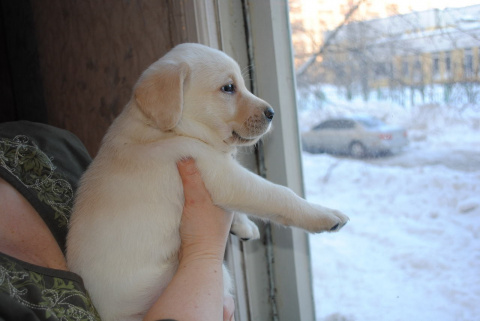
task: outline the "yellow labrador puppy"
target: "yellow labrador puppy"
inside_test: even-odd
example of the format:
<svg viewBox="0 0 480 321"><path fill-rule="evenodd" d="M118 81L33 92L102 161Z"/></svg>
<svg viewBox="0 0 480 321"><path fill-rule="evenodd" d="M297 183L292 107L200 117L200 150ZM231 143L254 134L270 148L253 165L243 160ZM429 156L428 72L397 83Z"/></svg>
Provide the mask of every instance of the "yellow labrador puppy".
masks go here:
<svg viewBox="0 0 480 321"><path fill-rule="evenodd" d="M178 230L184 201L182 185L176 166L176 161L186 157L194 158L214 202L224 209L249 214L283 224L296 226L311 232L336 231L346 223L348 218L339 212L309 203L296 195L288 188L274 184L250 172L237 163L234 158L237 146L255 144L270 128L274 112L269 104L250 93L246 88L238 64L224 53L198 44L183 44L176 47L146 70L136 84L132 98L107 132L97 156L82 178L71 220L68 242L67 258L70 269L81 275L103 320L139 320L170 281L177 267L177 253L180 243ZM242 214L235 214L232 232L243 239L258 238L260 234L255 224ZM225 293L230 292L231 282L225 269Z"/></svg>

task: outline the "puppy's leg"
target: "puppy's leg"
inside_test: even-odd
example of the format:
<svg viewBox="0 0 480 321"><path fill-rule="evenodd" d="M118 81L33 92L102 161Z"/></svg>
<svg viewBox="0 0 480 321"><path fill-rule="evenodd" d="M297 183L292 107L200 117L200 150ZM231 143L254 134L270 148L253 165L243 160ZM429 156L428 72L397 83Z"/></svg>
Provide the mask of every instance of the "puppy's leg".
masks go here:
<svg viewBox="0 0 480 321"><path fill-rule="evenodd" d="M298 196L291 190L283 186L272 183L249 171L232 159L213 158L197 159L197 165L202 175L207 188L210 192L215 203L220 206L230 210L246 213L265 219L269 219L283 225L291 225L299 227L311 232L337 231L347 223L348 217L338 211L310 203Z"/></svg>
<svg viewBox="0 0 480 321"><path fill-rule="evenodd" d="M249 219L246 214L238 213L234 213L233 224L232 222L231 233L245 241L252 239L258 239L260 236L259 230L256 224Z"/></svg>

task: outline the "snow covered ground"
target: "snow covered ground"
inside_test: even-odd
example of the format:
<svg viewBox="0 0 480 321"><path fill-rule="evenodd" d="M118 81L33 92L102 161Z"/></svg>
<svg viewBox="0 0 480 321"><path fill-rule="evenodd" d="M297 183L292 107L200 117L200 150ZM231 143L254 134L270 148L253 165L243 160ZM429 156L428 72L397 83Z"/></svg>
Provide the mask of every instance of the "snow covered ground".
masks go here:
<svg viewBox="0 0 480 321"><path fill-rule="evenodd" d="M352 220L339 233L311 235L312 264L317 320L326 321L401 320L418 321L480 320L480 111L470 108L460 111L448 107L432 106L405 109L394 107L390 108L362 107L342 110L346 113L361 110L387 120L395 120L408 128L412 140L410 146L400 154L384 158L359 160L320 154L303 153L306 194L308 200L338 209L349 215ZM324 118L331 114L325 107L321 112L308 108L300 114L301 128L314 118Z"/></svg>

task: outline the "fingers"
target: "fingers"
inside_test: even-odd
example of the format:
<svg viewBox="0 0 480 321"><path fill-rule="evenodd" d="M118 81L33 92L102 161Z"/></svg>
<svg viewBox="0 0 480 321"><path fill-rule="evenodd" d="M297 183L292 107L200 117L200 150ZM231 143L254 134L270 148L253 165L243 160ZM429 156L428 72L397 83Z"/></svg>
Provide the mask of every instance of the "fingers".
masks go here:
<svg viewBox="0 0 480 321"><path fill-rule="evenodd" d="M235 307L234 298L231 296L226 296L224 297L223 316L223 320L226 321L234 321L234 313Z"/></svg>
<svg viewBox="0 0 480 321"><path fill-rule="evenodd" d="M210 195L206 189L199 171L195 164L195 160L191 158L186 158L188 159L183 159L177 163L177 167L181 178L184 189L184 194L186 203L203 202L207 200L211 200Z"/></svg>
<svg viewBox="0 0 480 321"><path fill-rule="evenodd" d="M179 172L182 177L183 180L183 178L187 178L190 176L195 178L196 175L199 174L198 168L196 167L195 162L193 158L184 158L186 159L181 159L177 164L177 165Z"/></svg>
<svg viewBox="0 0 480 321"><path fill-rule="evenodd" d="M199 252L202 248L206 252L217 252L222 257L232 220L233 216L230 212L227 212L213 203L209 193L204 184L200 173L195 164L194 159L186 159L177 163L178 170L182 180L185 200L180 227L180 235L182 243L182 249L189 248L196 248Z"/></svg>

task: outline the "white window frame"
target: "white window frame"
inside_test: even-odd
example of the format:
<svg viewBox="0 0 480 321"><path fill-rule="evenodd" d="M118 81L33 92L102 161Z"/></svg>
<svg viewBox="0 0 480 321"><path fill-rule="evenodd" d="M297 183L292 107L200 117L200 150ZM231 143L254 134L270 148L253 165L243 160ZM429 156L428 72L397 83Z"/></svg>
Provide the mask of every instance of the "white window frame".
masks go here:
<svg viewBox="0 0 480 321"><path fill-rule="evenodd" d="M287 186L300 195L304 196L296 102L295 83L288 6L288 0L184 0L188 39L193 42L197 42L221 49L238 61L242 69L249 67L253 68L251 85L255 94L269 102L275 109L273 131L259 147L257 155L241 153L243 157L240 161L250 168L264 175L270 181ZM236 287L236 313L235 317L237 321L271 320L288 321L294 320L309 321L315 320L309 244L307 234L299 229L259 223L262 234L261 240L242 243L235 237L231 238L227 258L228 264L234 276Z"/></svg>

